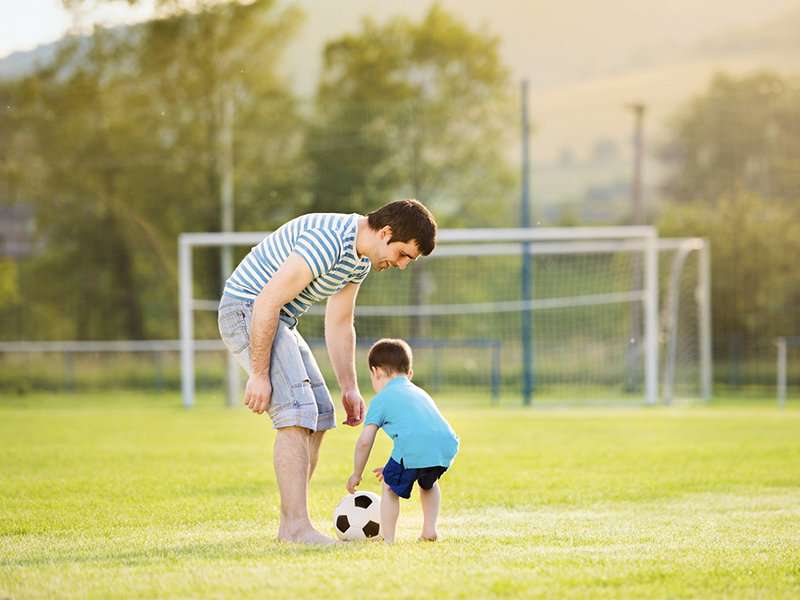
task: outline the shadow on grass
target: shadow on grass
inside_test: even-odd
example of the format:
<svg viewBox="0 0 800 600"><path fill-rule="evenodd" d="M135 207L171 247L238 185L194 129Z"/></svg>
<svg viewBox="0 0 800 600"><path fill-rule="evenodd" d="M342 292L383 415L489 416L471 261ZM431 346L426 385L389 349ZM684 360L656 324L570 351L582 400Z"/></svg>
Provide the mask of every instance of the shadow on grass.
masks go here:
<svg viewBox="0 0 800 600"><path fill-rule="evenodd" d="M55 556L44 556L15 559L0 559L0 567L34 567L64 565L99 565L107 563L111 566L136 567L157 564L163 565L166 561L181 562L193 559L228 561L253 560L258 561L267 556L272 560L276 558L285 557L289 558L301 555L324 554L364 548L367 544L338 543L333 545L305 545L282 542L272 538L265 540L263 536L254 535L235 543L213 542L166 545L151 547L136 551L123 551L91 552L82 554Z"/></svg>

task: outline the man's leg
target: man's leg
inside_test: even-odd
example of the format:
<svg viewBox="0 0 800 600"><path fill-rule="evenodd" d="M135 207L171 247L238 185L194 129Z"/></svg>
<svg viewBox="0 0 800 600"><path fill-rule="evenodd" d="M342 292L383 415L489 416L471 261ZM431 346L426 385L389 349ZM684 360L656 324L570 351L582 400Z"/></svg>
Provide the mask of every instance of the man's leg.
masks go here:
<svg viewBox="0 0 800 600"><path fill-rule="evenodd" d="M310 445L310 458L309 481L316 467L321 442L325 431L336 428L334 404L315 358L310 348L299 332L295 332L299 350L306 370L317 407L317 419L315 431L311 436Z"/></svg>
<svg viewBox="0 0 800 600"><path fill-rule="evenodd" d="M399 514L399 497L395 493L388 485L384 483L381 504L381 534L386 543L394 543L395 539L396 526Z"/></svg>
<svg viewBox="0 0 800 600"><path fill-rule="evenodd" d="M309 457L308 480L310 481L318 461L319 451L320 447L325 431L318 431L310 434L309 441Z"/></svg>
<svg viewBox="0 0 800 600"><path fill-rule="evenodd" d="M421 487L419 488L424 520L422 532L419 540L428 541L436 541L438 536L436 526L440 503L440 489L437 481L428 491Z"/></svg>
<svg viewBox="0 0 800 600"><path fill-rule="evenodd" d="M311 524L308 512L308 481L311 466L310 451L312 433L308 429L293 426L277 429L274 450L274 465L281 498L281 511L278 538L285 541L322 544L334 543L334 540L316 531Z"/></svg>
<svg viewBox="0 0 800 600"><path fill-rule="evenodd" d="M308 507L308 484L313 460L315 464L320 440L312 441L313 431L318 429L318 409L298 343L299 335L281 322L278 327L272 349L270 374L273 386L273 391L269 413L276 431L274 454L274 463L281 499L281 514L278 538L282 540L306 543L334 543L333 539L316 531L310 521Z"/></svg>

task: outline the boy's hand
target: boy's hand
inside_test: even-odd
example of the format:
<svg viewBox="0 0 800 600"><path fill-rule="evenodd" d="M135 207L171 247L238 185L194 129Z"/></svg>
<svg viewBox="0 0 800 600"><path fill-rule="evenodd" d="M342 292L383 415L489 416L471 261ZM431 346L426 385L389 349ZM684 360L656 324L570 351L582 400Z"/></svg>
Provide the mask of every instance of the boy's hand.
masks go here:
<svg viewBox="0 0 800 600"><path fill-rule="evenodd" d="M380 467L373 469L373 472L378 480L378 481L382 482L383 480L383 467Z"/></svg>
<svg viewBox="0 0 800 600"><path fill-rule="evenodd" d="M346 485L346 488L350 494L356 493L355 492L356 487L360 484L361 480L361 476L354 473L349 478Z"/></svg>

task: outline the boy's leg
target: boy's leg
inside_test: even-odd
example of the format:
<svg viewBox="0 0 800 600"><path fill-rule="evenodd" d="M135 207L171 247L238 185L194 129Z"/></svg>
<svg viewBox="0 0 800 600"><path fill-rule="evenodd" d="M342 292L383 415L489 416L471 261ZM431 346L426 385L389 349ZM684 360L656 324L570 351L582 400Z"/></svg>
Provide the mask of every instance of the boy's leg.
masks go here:
<svg viewBox="0 0 800 600"><path fill-rule="evenodd" d="M399 497L395 493L388 485L384 483L381 504L381 534L386 543L394 543L395 539L396 526L399 513Z"/></svg>
<svg viewBox="0 0 800 600"><path fill-rule="evenodd" d="M420 539L426 541L436 541L438 536L436 526L440 503L440 488L437 481L430 489L426 490L421 487L419 488L424 520L422 532Z"/></svg>

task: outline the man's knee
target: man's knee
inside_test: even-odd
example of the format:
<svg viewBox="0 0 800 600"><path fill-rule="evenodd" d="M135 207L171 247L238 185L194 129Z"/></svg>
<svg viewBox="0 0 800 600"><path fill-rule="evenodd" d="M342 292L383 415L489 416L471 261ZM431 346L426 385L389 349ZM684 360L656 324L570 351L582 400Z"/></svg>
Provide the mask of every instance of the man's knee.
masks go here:
<svg viewBox="0 0 800 600"><path fill-rule="evenodd" d="M277 433L283 437L290 438L294 438L308 440L316 432L314 432L308 428L300 426L288 426L284 427L277 428Z"/></svg>
<svg viewBox="0 0 800 600"><path fill-rule="evenodd" d="M311 431L306 428L297 426L290 426L281 428L277 430L274 447L274 456L276 460L284 461L293 457L302 457L306 462L309 458Z"/></svg>

